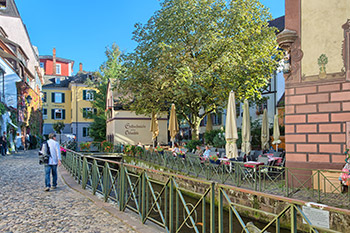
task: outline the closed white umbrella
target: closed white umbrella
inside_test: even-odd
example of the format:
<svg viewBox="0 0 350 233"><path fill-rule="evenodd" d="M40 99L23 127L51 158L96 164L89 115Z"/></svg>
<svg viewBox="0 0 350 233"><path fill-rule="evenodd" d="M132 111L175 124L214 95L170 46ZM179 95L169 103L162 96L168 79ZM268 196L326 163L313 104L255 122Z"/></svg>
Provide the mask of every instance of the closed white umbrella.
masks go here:
<svg viewBox="0 0 350 233"><path fill-rule="evenodd" d="M251 130L250 116L249 109L249 104L247 99L245 100L244 101L243 112L242 131L242 145L241 150L247 155L250 153L251 149L251 145L250 141L251 135L250 129Z"/></svg>
<svg viewBox="0 0 350 233"><path fill-rule="evenodd" d="M268 110L264 109L262 122L261 133L261 146L262 150L268 150L269 148L269 125L268 120L267 111Z"/></svg>
<svg viewBox="0 0 350 233"><path fill-rule="evenodd" d="M278 144L282 143L281 142L280 137L280 133L278 121L278 116L277 113L274 117L274 121L273 134L274 139L272 143L272 144L276 144L276 151L278 151Z"/></svg>
<svg viewBox="0 0 350 233"><path fill-rule="evenodd" d="M172 104L171 109L169 123L168 131L169 130L172 143L172 147L174 147L175 136L176 136L179 131L179 128L177 120L176 112L175 108L175 104Z"/></svg>
<svg viewBox="0 0 350 233"><path fill-rule="evenodd" d="M233 91L231 91L229 95L228 105L227 105L226 126L225 130L226 148L226 154L227 158L237 158L238 154L236 142L238 139L237 127L236 118L236 111L235 96Z"/></svg>
<svg viewBox="0 0 350 233"><path fill-rule="evenodd" d="M151 121L150 130L152 133L153 146L155 147L155 141L157 137L159 134L159 127L157 118L157 114L153 112L152 115Z"/></svg>

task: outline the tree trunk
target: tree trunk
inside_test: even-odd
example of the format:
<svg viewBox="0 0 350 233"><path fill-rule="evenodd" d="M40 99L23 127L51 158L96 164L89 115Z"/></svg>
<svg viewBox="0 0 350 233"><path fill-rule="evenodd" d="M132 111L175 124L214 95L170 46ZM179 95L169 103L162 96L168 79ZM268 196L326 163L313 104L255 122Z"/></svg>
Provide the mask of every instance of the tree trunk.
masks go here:
<svg viewBox="0 0 350 233"><path fill-rule="evenodd" d="M196 118L196 119L193 123L192 125L191 123L192 136L192 140L199 140L199 128L201 120L200 118Z"/></svg>

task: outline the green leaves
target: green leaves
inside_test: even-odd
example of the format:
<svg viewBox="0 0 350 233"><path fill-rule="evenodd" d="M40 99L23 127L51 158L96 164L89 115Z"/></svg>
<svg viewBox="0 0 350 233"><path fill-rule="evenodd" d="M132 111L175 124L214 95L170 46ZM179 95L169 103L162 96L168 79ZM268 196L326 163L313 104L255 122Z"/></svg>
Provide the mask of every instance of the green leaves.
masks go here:
<svg viewBox="0 0 350 233"><path fill-rule="evenodd" d="M268 27L267 21L272 17L258 0L164 0L161 4L162 8L153 15L145 25L136 24L133 39L139 44L134 52L123 56L123 64L125 68L125 74L118 77L117 89L123 94L132 93L134 100L129 107L137 112L149 114L153 111L161 111L169 108L171 103L176 103L177 112L185 118L193 129L198 126L198 122L208 113L224 107L230 91L235 91L236 98L241 99L247 98L251 99L260 98L260 89L266 86L273 72L277 67L281 56L277 48L275 29Z"/></svg>

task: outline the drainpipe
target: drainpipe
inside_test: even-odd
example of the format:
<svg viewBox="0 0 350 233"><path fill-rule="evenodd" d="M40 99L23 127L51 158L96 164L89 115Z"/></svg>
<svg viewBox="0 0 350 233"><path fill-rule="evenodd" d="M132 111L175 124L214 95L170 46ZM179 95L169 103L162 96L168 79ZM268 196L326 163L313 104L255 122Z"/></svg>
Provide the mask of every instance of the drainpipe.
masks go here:
<svg viewBox="0 0 350 233"><path fill-rule="evenodd" d="M78 94L77 83L75 88L76 90L76 137L78 143Z"/></svg>

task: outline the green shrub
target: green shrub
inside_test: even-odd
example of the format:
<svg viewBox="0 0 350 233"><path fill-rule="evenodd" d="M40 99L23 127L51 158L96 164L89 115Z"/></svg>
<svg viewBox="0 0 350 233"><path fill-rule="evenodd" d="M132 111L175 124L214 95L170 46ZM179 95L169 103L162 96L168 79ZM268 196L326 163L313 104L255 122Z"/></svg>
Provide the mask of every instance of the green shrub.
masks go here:
<svg viewBox="0 0 350 233"><path fill-rule="evenodd" d="M216 135L218 135L218 134L223 132L223 131L219 129L215 129L215 130L208 131L204 133L205 144L214 145L213 141Z"/></svg>
<svg viewBox="0 0 350 233"><path fill-rule="evenodd" d="M202 145L202 142L199 140L189 140L186 145L185 147L190 151L194 150L195 148L196 150L196 146L198 146Z"/></svg>
<svg viewBox="0 0 350 233"><path fill-rule="evenodd" d="M223 133L224 132L220 133L219 133L214 137L213 142L213 146L217 148L223 148L225 146L226 142L225 137Z"/></svg>

